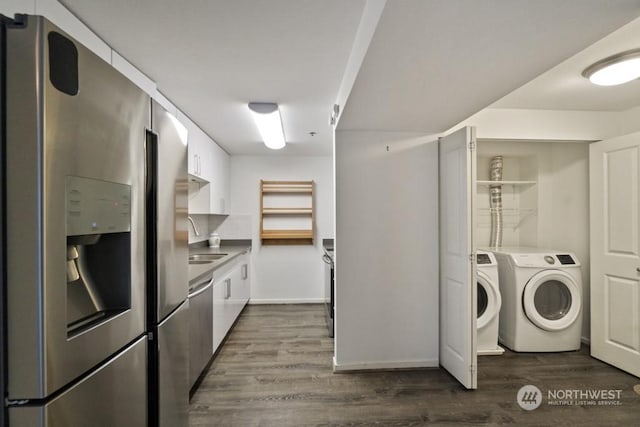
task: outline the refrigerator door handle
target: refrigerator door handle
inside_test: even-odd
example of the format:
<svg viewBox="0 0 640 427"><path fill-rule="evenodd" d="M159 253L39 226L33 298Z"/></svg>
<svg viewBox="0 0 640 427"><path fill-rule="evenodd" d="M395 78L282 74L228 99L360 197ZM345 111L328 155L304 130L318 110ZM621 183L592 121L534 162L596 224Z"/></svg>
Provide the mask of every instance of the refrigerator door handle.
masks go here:
<svg viewBox="0 0 640 427"><path fill-rule="evenodd" d="M225 295L225 299L229 299L231 296L231 279L229 278L225 280L226 290Z"/></svg>

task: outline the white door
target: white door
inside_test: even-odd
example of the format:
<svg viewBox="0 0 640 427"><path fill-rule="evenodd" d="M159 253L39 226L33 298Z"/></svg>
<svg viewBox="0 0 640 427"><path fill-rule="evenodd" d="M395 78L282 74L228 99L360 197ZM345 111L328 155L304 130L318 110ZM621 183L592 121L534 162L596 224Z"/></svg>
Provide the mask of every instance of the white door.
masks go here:
<svg viewBox="0 0 640 427"><path fill-rule="evenodd" d="M477 338L476 317L477 313L476 294L475 241L474 237L475 227L473 208L475 201L475 128L466 127L439 140L440 212L440 343L439 350L440 364L468 389L477 389L477 358L476 345Z"/></svg>
<svg viewBox="0 0 640 427"><path fill-rule="evenodd" d="M591 259L591 355L595 357L640 377L640 194L639 176L640 154L640 132L629 135L590 144L590 219Z"/></svg>

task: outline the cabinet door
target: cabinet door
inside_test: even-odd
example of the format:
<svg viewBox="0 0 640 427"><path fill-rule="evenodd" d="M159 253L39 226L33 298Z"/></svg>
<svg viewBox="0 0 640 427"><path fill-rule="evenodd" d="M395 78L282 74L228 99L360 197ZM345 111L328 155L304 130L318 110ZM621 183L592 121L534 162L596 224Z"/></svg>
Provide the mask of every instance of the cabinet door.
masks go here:
<svg viewBox="0 0 640 427"><path fill-rule="evenodd" d="M229 165L230 161L229 156L225 151L216 144L212 142L212 155L213 175L211 181L211 212L217 214L228 214L229 198Z"/></svg>
<svg viewBox="0 0 640 427"><path fill-rule="evenodd" d="M225 328L225 323L226 287L226 282L225 284L226 277L215 281L213 289L213 353L217 350L226 334L227 328Z"/></svg>
<svg viewBox="0 0 640 427"><path fill-rule="evenodd" d="M242 256L241 263L241 271L242 289L242 293L241 297L242 301L242 308L247 303L250 298L250 253L247 253Z"/></svg>
<svg viewBox="0 0 640 427"><path fill-rule="evenodd" d="M197 176L197 161L196 142L193 141L196 140L192 137L188 137L188 174L192 175Z"/></svg>
<svg viewBox="0 0 640 427"><path fill-rule="evenodd" d="M193 130L189 134L189 174L191 175L189 185L189 213L207 214L210 213L210 196L209 192L210 184L204 172L208 156L207 151L209 143L205 134L198 128L194 125Z"/></svg>
<svg viewBox="0 0 640 427"><path fill-rule="evenodd" d="M196 132L189 128L188 141L188 174L195 176L199 176L199 162L198 158L200 150L200 140Z"/></svg>
<svg viewBox="0 0 640 427"><path fill-rule="evenodd" d="M241 263L237 262L228 279L229 281L229 297L227 300L227 307L228 311L224 314L227 316L226 321L229 328L232 326L238 316L244 305L242 297L243 297L243 282L241 274Z"/></svg>
<svg viewBox="0 0 640 427"><path fill-rule="evenodd" d="M178 110L176 112L176 116L179 122L185 126L188 132L188 174L192 175L192 177L200 177L202 167L201 156L204 132L188 117Z"/></svg>
<svg viewBox="0 0 640 427"><path fill-rule="evenodd" d="M200 133L201 141L200 149L198 154L199 158L200 165L199 176L206 181L211 182L214 180L214 172L213 157L214 143L205 133L201 131Z"/></svg>

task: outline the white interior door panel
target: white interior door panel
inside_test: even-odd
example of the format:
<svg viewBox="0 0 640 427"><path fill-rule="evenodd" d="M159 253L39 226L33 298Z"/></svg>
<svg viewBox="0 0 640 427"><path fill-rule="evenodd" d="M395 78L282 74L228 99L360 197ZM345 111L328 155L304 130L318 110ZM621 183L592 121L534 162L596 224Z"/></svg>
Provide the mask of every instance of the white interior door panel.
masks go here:
<svg viewBox="0 0 640 427"><path fill-rule="evenodd" d="M466 127L439 140L440 207L440 364L468 389L477 389L477 331L476 324L477 320L475 250L474 234L475 230L473 208L475 196L475 133L473 128Z"/></svg>
<svg viewBox="0 0 640 427"><path fill-rule="evenodd" d="M591 249L591 352L592 356L640 377L640 189L639 176L640 154L640 132L629 135L602 141L590 145L590 219Z"/></svg>

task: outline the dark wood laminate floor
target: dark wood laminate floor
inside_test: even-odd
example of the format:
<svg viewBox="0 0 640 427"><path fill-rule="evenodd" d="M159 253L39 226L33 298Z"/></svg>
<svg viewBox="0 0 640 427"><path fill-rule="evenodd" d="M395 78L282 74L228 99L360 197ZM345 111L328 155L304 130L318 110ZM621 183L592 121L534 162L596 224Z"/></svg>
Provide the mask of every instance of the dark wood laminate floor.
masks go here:
<svg viewBox="0 0 640 427"><path fill-rule="evenodd" d="M522 425L640 425L640 397L632 389L640 380L590 357L587 347L578 352L548 354L527 354L506 352L503 356L479 357L478 390L466 391L442 369L336 374L332 373L333 340L328 338L321 305L274 305L270 306L247 306L191 401L190 426L300 426L313 425L384 426L517 424ZM622 389L620 406L550 406L546 400L547 391L557 389ZM524 384L533 384L540 388L545 398L543 404L533 411L523 411L516 402L516 392Z"/></svg>

